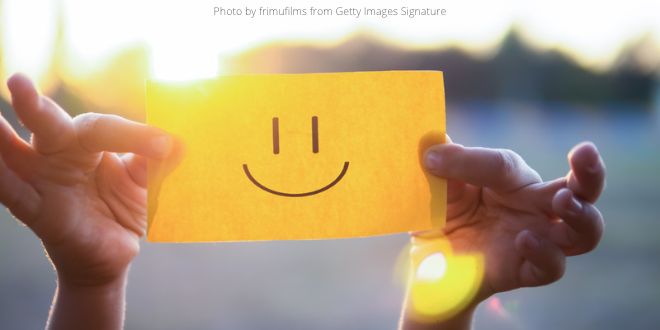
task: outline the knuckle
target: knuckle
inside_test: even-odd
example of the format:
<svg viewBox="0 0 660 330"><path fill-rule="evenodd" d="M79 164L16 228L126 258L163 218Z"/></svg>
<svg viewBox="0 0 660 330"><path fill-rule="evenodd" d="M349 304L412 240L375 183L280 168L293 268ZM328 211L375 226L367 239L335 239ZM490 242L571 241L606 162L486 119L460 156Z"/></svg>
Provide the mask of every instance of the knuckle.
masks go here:
<svg viewBox="0 0 660 330"><path fill-rule="evenodd" d="M99 123L102 116L100 113L89 112L76 116L73 120L76 128L78 132L82 132L85 133L93 131Z"/></svg>
<svg viewBox="0 0 660 330"><path fill-rule="evenodd" d="M432 148L433 151L439 154L442 158L444 162L448 162L453 161L458 157L459 157L462 150L461 146L453 144L444 144L438 146L434 148Z"/></svg>
<svg viewBox="0 0 660 330"><path fill-rule="evenodd" d="M602 216L598 209L592 205L586 203L585 208L585 215L583 221L589 224L587 228L584 236L585 238L583 243L584 247L584 253L590 252L595 249L598 245L602 237L603 233L603 221Z"/></svg>
<svg viewBox="0 0 660 330"><path fill-rule="evenodd" d="M538 283L541 285L544 285L556 282L557 281L562 278L565 272L565 264L563 261L559 262L559 260L556 264L552 265L541 271L537 269L534 273Z"/></svg>
<svg viewBox="0 0 660 330"><path fill-rule="evenodd" d="M596 208L591 206L587 206L584 214L578 218L571 219L576 223L580 223L575 229L574 227L575 233L570 241L572 248L569 249L571 255L580 255L588 253L597 248L602 238L604 231L604 223L602 217Z"/></svg>
<svg viewBox="0 0 660 330"><path fill-rule="evenodd" d="M88 112L77 116L73 119L76 135L78 139L78 143L84 148L89 150L93 144L94 136L93 132L97 131L100 124L104 115L92 112Z"/></svg>
<svg viewBox="0 0 660 330"><path fill-rule="evenodd" d="M578 253L576 254L585 254L590 252L594 250L598 245L600 241L600 234L598 233L593 233L589 235L584 235L584 237L580 243L576 245L578 245Z"/></svg>
<svg viewBox="0 0 660 330"><path fill-rule="evenodd" d="M509 178L515 175L521 158L518 154L509 149L499 149L494 160L494 166L498 169L501 174L503 178Z"/></svg>
<svg viewBox="0 0 660 330"><path fill-rule="evenodd" d="M449 155L450 156L456 156L460 154L460 153L463 149L463 147L457 144L443 144L442 147L443 152Z"/></svg>

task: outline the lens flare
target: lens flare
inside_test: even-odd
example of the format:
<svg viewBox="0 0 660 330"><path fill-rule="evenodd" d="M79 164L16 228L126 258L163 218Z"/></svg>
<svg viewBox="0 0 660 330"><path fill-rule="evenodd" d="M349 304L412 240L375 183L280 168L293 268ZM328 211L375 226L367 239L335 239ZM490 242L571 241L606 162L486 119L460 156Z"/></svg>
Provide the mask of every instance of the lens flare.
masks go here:
<svg viewBox="0 0 660 330"><path fill-rule="evenodd" d="M423 260L417 268L416 275L416 279L420 281L425 281L429 282L436 281L440 280L444 275L446 270L447 264L445 256L441 252L437 252L430 255L423 259Z"/></svg>
<svg viewBox="0 0 660 330"><path fill-rule="evenodd" d="M470 303L480 288L484 273L484 263L482 255L455 255L449 242L444 237L438 238L421 238L415 237L410 250L411 258L411 270L409 278L409 309L412 316L423 322L435 322L451 317L464 308Z"/></svg>
<svg viewBox="0 0 660 330"><path fill-rule="evenodd" d="M507 313L501 301L497 296L492 296L489 300L487 304L488 310L500 317L505 318L507 317Z"/></svg>

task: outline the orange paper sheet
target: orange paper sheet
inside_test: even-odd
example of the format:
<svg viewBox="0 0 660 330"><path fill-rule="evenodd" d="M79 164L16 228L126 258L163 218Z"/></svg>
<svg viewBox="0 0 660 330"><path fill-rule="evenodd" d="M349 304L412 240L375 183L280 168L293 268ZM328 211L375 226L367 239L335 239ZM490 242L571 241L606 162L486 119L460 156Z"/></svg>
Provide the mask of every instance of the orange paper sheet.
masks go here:
<svg viewBox="0 0 660 330"><path fill-rule="evenodd" d="M369 72L227 76L184 84L151 82L147 83L147 122L173 134L184 145L180 162L165 178L163 168L149 163L149 203L148 240L154 242L182 242L315 239L358 237L428 229L445 225L446 182L423 171L422 154L426 147L444 141L445 123L444 93L442 71L386 71Z"/></svg>

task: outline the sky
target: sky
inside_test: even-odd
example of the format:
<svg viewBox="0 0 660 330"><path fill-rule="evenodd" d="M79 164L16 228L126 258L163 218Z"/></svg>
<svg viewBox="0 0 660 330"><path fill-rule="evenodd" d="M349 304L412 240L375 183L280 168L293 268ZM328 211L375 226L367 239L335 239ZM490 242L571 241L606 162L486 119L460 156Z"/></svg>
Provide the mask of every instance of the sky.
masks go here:
<svg viewBox="0 0 660 330"><path fill-rule="evenodd" d="M71 74L82 76L89 74L127 46L146 44L150 55L150 74L153 79L180 80L208 77L223 72L222 60L259 45L279 41L296 41L322 45L340 42L357 31L371 31L392 42L410 47L429 47L458 46L477 53L488 54L512 25L519 27L525 39L534 46L543 49L551 48L565 51L587 67L604 68L611 64L622 47L644 34L651 35L657 46L660 34L660 2L651 0L630 0L623 2L611 2L592 0L570 1L566 0L542 1L509 0L493 1L457 0L377 1L360 0L354 1L276 1L228 0L219 1L149 0L142 1L128 0L103 1L95 0L0 0L0 36L5 74L22 70L37 79L45 74L56 38L58 14L64 23L64 40ZM242 9L286 6L301 8L338 8L395 8L399 10L404 6L415 8L445 8L447 16L417 17L397 16L385 18L377 17L332 16L258 17L214 15L214 7Z"/></svg>

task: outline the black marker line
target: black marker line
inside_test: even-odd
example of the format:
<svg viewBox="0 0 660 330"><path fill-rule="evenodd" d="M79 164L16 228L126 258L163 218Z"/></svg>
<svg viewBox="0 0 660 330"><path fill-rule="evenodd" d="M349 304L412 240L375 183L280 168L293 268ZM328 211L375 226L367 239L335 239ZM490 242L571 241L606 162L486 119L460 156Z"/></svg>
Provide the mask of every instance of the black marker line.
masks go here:
<svg viewBox="0 0 660 330"><path fill-rule="evenodd" d="M318 153L319 151L318 127L318 117L313 115L312 120L312 141L313 153Z"/></svg>
<svg viewBox="0 0 660 330"><path fill-rule="evenodd" d="M270 193L281 196L288 197L302 197L314 195L320 193L329 189L335 185L343 178L347 171L350 163L346 160L339 175L330 183L323 187L313 191L301 193L289 193L277 191L267 187L256 180L252 175L249 169L247 163L242 165L244 173L247 177L254 185L263 190Z"/></svg>
<svg viewBox="0 0 660 330"><path fill-rule="evenodd" d="M279 122L278 117L274 117L272 120L272 125L273 149L273 153L275 154L279 154Z"/></svg>

